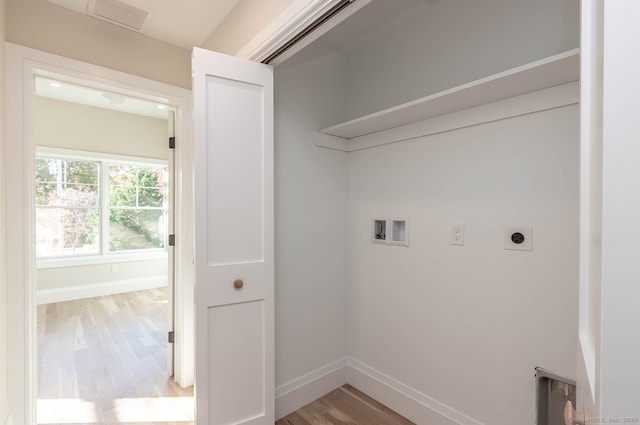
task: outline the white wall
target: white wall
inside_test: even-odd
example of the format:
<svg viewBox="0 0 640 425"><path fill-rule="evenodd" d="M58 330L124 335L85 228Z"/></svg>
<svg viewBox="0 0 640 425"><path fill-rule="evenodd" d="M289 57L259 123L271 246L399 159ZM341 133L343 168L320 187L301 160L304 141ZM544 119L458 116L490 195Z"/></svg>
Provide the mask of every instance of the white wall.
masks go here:
<svg viewBox="0 0 640 425"><path fill-rule="evenodd" d="M340 57L330 56L291 68L276 69L275 76L275 185L276 249L275 253L276 335L276 388L288 382L346 356L347 352L347 330L346 326L347 292L346 280L348 256L346 246L347 182L347 154L343 152L316 149L311 140L311 130L322 128L345 114L343 98L345 84L343 62Z"/></svg>
<svg viewBox="0 0 640 425"><path fill-rule="evenodd" d="M291 4L294 0L272 0L268 1L260 0L241 0L234 8L225 19L203 43L200 47L211 50L227 54L234 55L250 41L256 35Z"/></svg>
<svg viewBox="0 0 640 425"><path fill-rule="evenodd" d="M190 51L61 7L44 0L7 0L7 28L6 39L13 43L120 71L185 88L191 88Z"/></svg>
<svg viewBox="0 0 640 425"><path fill-rule="evenodd" d="M87 151L166 160L168 155L167 136L168 138L167 120L143 116L41 97L36 97L36 146ZM105 285L110 282L113 293L121 292L125 289L142 289L149 286L166 286L167 258L138 261L123 261L114 257L111 263L38 268L36 279L40 301L52 302L91 294L102 295L109 292ZM113 272L110 265L118 263L118 272ZM94 287L93 292L85 290L87 286Z"/></svg>
<svg viewBox="0 0 640 425"><path fill-rule="evenodd" d="M7 393L8 389L7 370L7 328L8 324L7 309L7 287L6 264L6 241L5 234L6 222L5 163L5 83L5 54L4 50L5 32L5 0L0 0L0 164L3 164L0 168L0 280L0 422L4 422L7 415Z"/></svg>
<svg viewBox="0 0 640 425"><path fill-rule="evenodd" d="M540 366L565 376L575 376L577 317L578 201L578 107L572 106L349 154L350 234L349 313L350 355L355 359L448 406L486 424L534 423L534 367ZM372 216L410 217L410 248L372 244L369 240ZM533 252L503 250L503 229L505 225L533 225ZM465 223L465 246L450 245L451 223Z"/></svg>
<svg viewBox="0 0 640 425"><path fill-rule="evenodd" d="M579 338L576 380L577 386L577 409L587 417L600 417L600 396L602 304L602 233L603 223L602 210L603 180L602 176L603 152L603 83L602 68L604 39L603 41L604 0L584 0L581 5L580 88L581 127L580 166L581 171L580 192L580 228L579 315Z"/></svg>
<svg viewBox="0 0 640 425"><path fill-rule="evenodd" d="M43 304L134 291L167 286L167 277L168 263L166 258L132 261L122 261L117 259L110 263L93 264L42 268L38 268L36 277L37 283L37 304ZM117 263L116 269L111 267Z"/></svg>
<svg viewBox="0 0 640 425"><path fill-rule="evenodd" d="M168 160L168 128L167 119L160 119L116 111L37 96L36 101L36 146L51 147L157 159Z"/></svg>
<svg viewBox="0 0 640 425"><path fill-rule="evenodd" d="M634 42L640 35L640 29L637 24L640 17L640 4L629 0L613 2L604 1L604 34L605 50L603 72L604 89L603 104L602 221L602 289L601 307L602 327L600 361L601 368L598 385L600 390L600 416L607 418L616 418L620 423L630 419L636 421L640 418L640 387L638 383L640 375L640 336L637 325L640 321L640 310L638 306L640 298L640 266L638 260L637 242L640 237L640 175L640 147L637 142L640 131L638 98L640 94L640 82L637 77L640 70L640 47Z"/></svg>
<svg viewBox="0 0 640 425"><path fill-rule="evenodd" d="M332 360L316 353L316 326L331 327L336 335L344 335L333 309L315 326L325 304L342 306L340 282L347 283L347 338L352 365L444 406L468 421L501 425L534 422L534 367L540 366L562 375L575 376L578 284L578 107L574 105L401 143L348 153L347 175L326 164L322 171L311 165L344 154L311 146L308 133L361 114L388 107L578 46L578 1L535 3L495 1L480 2L454 2L429 2L390 25L377 30L373 37L341 55L331 55L312 61L295 60L276 69L276 171L276 280L277 384L282 384ZM371 244L370 224L373 216L410 217L410 248ZM533 252L503 250L504 225L533 225ZM338 212L342 207L334 198L348 187L348 223L327 212L327 205ZM450 246L450 223L465 223L466 246ZM409 415L384 389L371 395ZM323 227L347 229L349 239L331 238L334 233L315 225L324 217ZM342 268L335 254L346 252L348 274L341 278ZM333 193L318 189L318 184L331 178ZM333 274L333 286L321 283L328 268ZM418 415L409 418L422 424L426 417ZM450 423L436 415L433 423ZM322 341L340 341L327 334ZM376 391L376 384L362 389Z"/></svg>
<svg viewBox="0 0 640 425"><path fill-rule="evenodd" d="M487 0L479 1L457 0L424 1L421 6L380 28L368 39L353 48L349 55L348 116L352 118L406 102L577 47L579 43L579 0Z"/></svg>
<svg viewBox="0 0 640 425"><path fill-rule="evenodd" d="M579 216L579 108L574 105L349 154L349 353L355 364L404 388L433 403L442 403L445 411L467 421L498 425L535 422L534 367L540 366L564 376L576 376ZM425 2L419 9L404 16L348 52L348 114L350 118L405 102L573 48L578 46L579 1L555 2L498 1L468 2L456 1ZM371 244L371 217L410 217L410 248ZM533 252L503 250L504 225L533 225ZM371 384L371 394L420 423L426 419ZM465 223L465 246L450 245L451 223Z"/></svg>

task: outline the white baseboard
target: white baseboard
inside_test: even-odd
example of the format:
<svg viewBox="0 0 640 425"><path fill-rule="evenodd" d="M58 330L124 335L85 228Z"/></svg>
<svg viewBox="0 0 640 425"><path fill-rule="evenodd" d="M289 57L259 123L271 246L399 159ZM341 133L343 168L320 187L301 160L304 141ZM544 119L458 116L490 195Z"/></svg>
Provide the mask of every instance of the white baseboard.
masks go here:
<svg viewBox="0 0 640 425"><path fill-rule="evenodd" d="M343 358L315 370L287 383L281 385L276 388L275 412L276 421L293 412L339 387L347 383L347 370L348 358Z"/></svg>
<svg viewBox="0 0 640 425"><path fill-rule="evenodd" d="M353 358L346 357L315 370L276 388L276 421L339 387L347 383L412 421L419 425L484 425L484 424L445 404L436 400Z"/></svg>
<svg viewBox="0 0 640 425"><path fill-rule="evenodd" d="M355 359L349 358L347 370L347 382L354 387L405 417L419 425L484 425L484 424L445 404L434 399Z"/></svg>
<svg viewBox="0 0 640 425"><path fill-rule="evenodd" d="M50 289L38 290L36 296L38 305L100 296L109 295L134 291L163 287L167 285L167 275L158 275L149 277L97 283Z"/></svg>

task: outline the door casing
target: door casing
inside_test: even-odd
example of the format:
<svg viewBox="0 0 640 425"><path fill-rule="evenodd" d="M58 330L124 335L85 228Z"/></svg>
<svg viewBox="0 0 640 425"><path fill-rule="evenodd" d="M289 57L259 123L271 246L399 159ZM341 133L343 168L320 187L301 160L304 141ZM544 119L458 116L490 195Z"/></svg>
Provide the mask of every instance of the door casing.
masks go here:
<svg viewBox="0 0 640 425"><path fill-rule="evenodd" d="M166 104L175 109L177 145L175 155L176 212L175 230L180 236L175 251L175 315L176 338L174 345L176 382L182 386L192 385L194 377L193 350L193 206L193 183L192 178L193 140L191 128L191 91L181 88L6 42L6 114L7 144L6 148L7 196L7 240L12 249L7 249L8 315L8 340L12 342L8 346L8 377L12 390L8 395L9 418L15 423L36 425L37 355L35 293L35 223L34 216L35 96L34 77L52 75L71 83L78 82L100 89L115 90L122 94Z"/></svg>

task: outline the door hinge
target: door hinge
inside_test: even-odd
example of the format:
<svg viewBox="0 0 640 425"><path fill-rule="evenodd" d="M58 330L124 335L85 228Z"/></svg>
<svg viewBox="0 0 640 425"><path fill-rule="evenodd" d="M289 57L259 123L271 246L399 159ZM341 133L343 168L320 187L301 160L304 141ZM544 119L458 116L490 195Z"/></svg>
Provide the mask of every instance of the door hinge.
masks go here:
<svg viewBox="0 0 640 425"><path fill-rule="evenodd" d="M175 246L175 234L170 234L168 237L168 245L171 246Z"/></svg>
<svg viewBox="0 0 640 425"><path fill-rule="evenodd" d="M175 149L175 142L176 144L175 137L173 136L171 137L169 137L169 148L171 149Z"/></svg>
<svg viewBox="0 0 640 425"><path fill-rule="evenodd" d="M174 343L175 333L174 331L169 331L168 334L168 343Z"/></svg>

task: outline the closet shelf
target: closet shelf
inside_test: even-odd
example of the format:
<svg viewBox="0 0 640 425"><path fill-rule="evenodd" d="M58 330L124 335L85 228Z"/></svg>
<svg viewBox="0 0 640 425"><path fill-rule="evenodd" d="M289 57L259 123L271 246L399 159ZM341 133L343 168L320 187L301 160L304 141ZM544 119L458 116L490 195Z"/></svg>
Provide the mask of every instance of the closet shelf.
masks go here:
<svg viewBox="0 0 640 425"><path fill-rule="evenodd" d="M525 94L570 83L579 80L579 49L574 49L484 78L397 106L323 129L321 133L345 139L350 139L425 120Z"/></svg>

